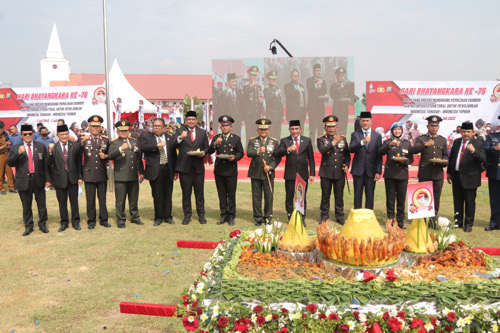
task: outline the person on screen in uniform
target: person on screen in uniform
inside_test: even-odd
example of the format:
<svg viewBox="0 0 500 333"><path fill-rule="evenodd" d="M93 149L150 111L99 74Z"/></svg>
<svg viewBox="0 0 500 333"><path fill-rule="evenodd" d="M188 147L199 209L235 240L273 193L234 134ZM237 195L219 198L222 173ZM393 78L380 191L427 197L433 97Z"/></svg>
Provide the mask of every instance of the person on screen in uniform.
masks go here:
<svg viewBox="0 0 500 333"><path fill-rule="evenodd" d="M282 94L281 89L277 87L277 71L273 70L267 74L268 84L264 89L264 97L266 104L266 117L274 124L271 128L270 136L278 138L281 137L281 125L283 121L283 115Z"/></svg>
<svg viewBox="0 0 500 333"><path fill-rule="evenodd" d="M243 120L250 125L250 119L255 119L256 116L259 117L262 115L263 107L263 98L262 89L260 85L258 80L259 68L256 66L252 66L247 69L248 77L249 81L243 85L243 106L245 110L245 115Z"/></svg>
<svg viewBox="0 0 500 333"><path fill-rule="evenodd" d="M438 215L440 204L440 200L444 178L444 174L443 169L448 163L447 141L446 138L438 134L439 125L442 120L442 118L436 115L427 116L428 126L427 124L428 133L425 134L418 137L412 148L412 152L414 155L420 153L421 155L418 172L418 178L420 182L432 181L435 207L435 216ZM439 162L430 161L434 159L439 159ZM434 225L434 219L431 218L431 221Z"/></svg>
<svg viewBox="0 0 500 333"><path fill-rule="evenodd" d="M227 89L221 93L220 99L221 109L221 113L229 116L235 119L241 119L244 117L243 102L243 90L237 87L237 78L235 73L227 73ZM241 121L238 121L233 124L232 134L233 133L241 137Z"/></svg>
<svg viewBox="0 0 500 333"><path fill-rule="evenodd" d="M284 85L284 89L286 100L286 116L287 120L297 119L304 127L306 115L306 97L305 90L304 86L300 82L300 77L299 70L295 69L291 73L291 81Z"/></svg>
<svg viewBox="0 0 500 333"><path fill-rule="evenodd" d="M348 119L349 113L349 105L353 105L354 95L354 83L349 81L347 78L347 73L345 67L340 67L336 69L335 74L336 82L331 85L330 90L330 96L332 99L332 112L339 117L339 123L346 125L345 130L347 130Z"/></svg>
<svg viewBox="0 0 500 333"><path fill-rule="evenodd" d="M321 129L320 125L325 115L325 103L328 98L327 91L327 83L322 77L322 70L320 64L316 63L313 67L313 76L307 79L306 83L308 94L307 110L309 115L309 137L316 137L316 132L319 136Z"/></svg>

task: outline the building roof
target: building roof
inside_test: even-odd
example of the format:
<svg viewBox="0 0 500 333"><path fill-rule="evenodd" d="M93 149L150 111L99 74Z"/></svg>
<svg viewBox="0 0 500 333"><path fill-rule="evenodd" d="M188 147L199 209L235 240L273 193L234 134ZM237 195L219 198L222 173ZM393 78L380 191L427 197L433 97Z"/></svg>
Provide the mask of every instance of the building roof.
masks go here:
<svg viewBox="0 0 500 333"><path fill-rule="evenodd" d="M212 79L211 75L187 75L165 74L125 74L126 79L137 91L149 101L164 100L183 100L186 94L192 97L197 97L202 101L212 99ZM104 74L70 74L70 81L52 81L50 86L73 86L96 85L104 84Z"/></svg>

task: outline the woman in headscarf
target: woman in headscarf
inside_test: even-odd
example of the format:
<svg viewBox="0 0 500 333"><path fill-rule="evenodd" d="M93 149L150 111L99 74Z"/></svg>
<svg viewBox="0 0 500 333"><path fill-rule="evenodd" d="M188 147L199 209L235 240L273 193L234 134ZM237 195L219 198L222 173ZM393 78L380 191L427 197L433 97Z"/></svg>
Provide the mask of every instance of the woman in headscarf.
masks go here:
<svg viewBox="0 0 500 333"><path fill-rule="evenodd" d="M383 155L387 155L384 171L384 175L386 192L386 200L387 218L392 219L396 218L399 227L404 229L405 207L405 203L409 176L408 173L408 166L412 164L413 160L413 155L410 151L411 145L410 141L402 138L403 130L403 122L394 122L390 128L391 138L385 140L383 144L379 150L379 154ZM395 214L395 202L397 202L397 211Z"/></svg>

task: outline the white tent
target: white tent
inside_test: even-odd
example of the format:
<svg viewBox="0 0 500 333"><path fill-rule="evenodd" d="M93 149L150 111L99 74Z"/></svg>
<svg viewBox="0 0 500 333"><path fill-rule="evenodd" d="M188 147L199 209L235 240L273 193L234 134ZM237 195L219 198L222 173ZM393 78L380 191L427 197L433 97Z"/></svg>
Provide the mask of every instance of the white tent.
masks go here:
<svg viewBox="0 0 500 333"><path fill-rule="evenodd" d="M116 112L117 98L121 98L122 102L121 109L121 113L133 113L139 111L139 100L144 100L144 113L157 113L157 108L143 97L140 93L139 94L127 80L121 70L116 59L115 58L109 74L109 87L113 103L110 112Z"/></svg>

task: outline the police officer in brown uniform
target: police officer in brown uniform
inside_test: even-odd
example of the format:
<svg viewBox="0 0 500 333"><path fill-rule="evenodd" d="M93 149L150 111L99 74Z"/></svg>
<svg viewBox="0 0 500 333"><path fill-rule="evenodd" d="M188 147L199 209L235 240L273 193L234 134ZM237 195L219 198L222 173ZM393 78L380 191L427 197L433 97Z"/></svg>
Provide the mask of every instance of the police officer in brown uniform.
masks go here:
<svg viewBox="0 0 500 333"><path fill-rule="evenodd" d="M433 191L435 203L435 215L438 215L440 200L444 178L444 174L443 169L448 163L447 142L446 138L438 134L439 124L442 120L442 118L436 115L427 116L428 126L427 124L428 133L418 137L412 149L412 153L415 154L421 153L421 157L419 165L418 174L419 182L433 181Z"/></svg>
<svg viewBox="0 0 500 333"><path fill-rule="evenodd" d="M337 133L338 117L331 115L323 118L324 129L327 134L317 137L317 147L322 156L320 165L319 174L321 181L321 189L322 193L320 206L321 216L321 221L329 219L330 203L330 198L333 186L334 199L335 201L335 217L337 222L342 225L345 223L344 208L344 202L343 197L346 178L346 174L350 165L351 155L350 155L347 141L345 137L341 132Z"/></svg>
<svg viewBox="0 0 500 333"><path fill-rule="evenodd" d="M263 118L256 121L258 128L258 136L249 139L247 147L247 156L252 158L247 177L251 178L253 210L255 225L260 226L262 222L269 223L273 212L273 197L275 170L281 161L281 157L275 155L278 148L279 142L277 139L268 137L271 121L267 119ZM264 212L262 212L262 192L264 192Z"/></svg>
<svg viewBox="0 0 500 333"><path fill-rule="evenodd" d="M232 126L234 119L227 115L221 115L218 119L222 133L217 135L213 138L208 151L208 155L217 152L214 169L215 181L219 198L221 218L217 223L218 226L227 222L230 226L235 225L237 176L238 174L237 161L241 160L244 154L240 136L231 133Z"/></svg>
<svg viewBox="0 0 500 333"><path fill-rule="evenodd" d="M115 125L119 137L111 141L109 149L108 160L114 160L115 203L116 216L118 228L125 228L126 217L125 210L125 202L128 195L131 222L138 225L145 224L140 220L138 208L139 188L139 181L142 181L144 177L144 171L141 154L136 139L129 136L131 123L126 120L120 120Z"/></svg>
<svg viewBox="0 0 500 333"><path fill-rule="evenodd" d="M107 174L107 161L109 145L109 139L101 134L103 118L95 114L88 119L90 134L86 134L81 138L81 142L83 155L83 180L85 183L85 190L87 205L88 229L94 229L96 224L96 206L95 208L96 192L99 202L99 221L102 226L107 227L112 227L108 222L108 213L106 204Z"/></svg>

